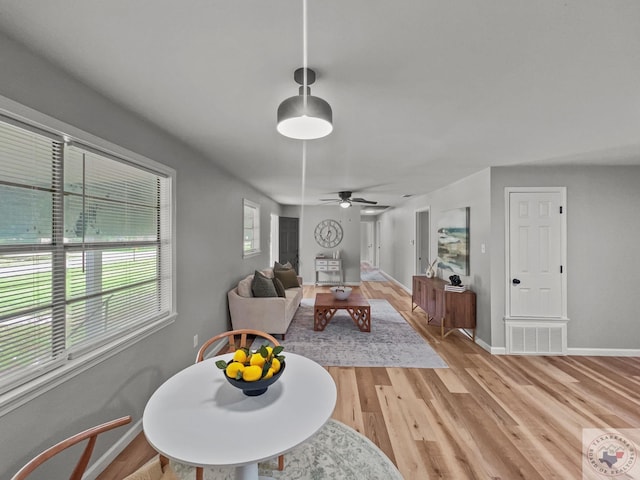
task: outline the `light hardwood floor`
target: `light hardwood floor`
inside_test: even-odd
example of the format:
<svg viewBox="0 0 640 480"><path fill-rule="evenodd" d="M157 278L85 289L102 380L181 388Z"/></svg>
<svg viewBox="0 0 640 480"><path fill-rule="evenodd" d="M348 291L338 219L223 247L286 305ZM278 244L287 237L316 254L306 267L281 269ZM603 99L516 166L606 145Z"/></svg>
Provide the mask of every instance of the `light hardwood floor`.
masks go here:
<svg viewBox="0 0 640 480"><path fill-rule="evenodd" d="M388 300L418 332L422 334L448 365L449 369L373 368L328 367L337 385L338 401L333 417L362 433L378 445L397 466L407 480L432 478L459 479L563 479L582 479L582 429L587 428L640 428L640 358L586 357L538 357L492 356L458 331L441 340L438 327L426 325L425 313L419 308L412 312L410 295L392 282L363 282L360 291L369 298ZM100 476L98 480L119 480L155 455L141 434ZM311 298L328 287L304 286L304 296Z"/></svg>

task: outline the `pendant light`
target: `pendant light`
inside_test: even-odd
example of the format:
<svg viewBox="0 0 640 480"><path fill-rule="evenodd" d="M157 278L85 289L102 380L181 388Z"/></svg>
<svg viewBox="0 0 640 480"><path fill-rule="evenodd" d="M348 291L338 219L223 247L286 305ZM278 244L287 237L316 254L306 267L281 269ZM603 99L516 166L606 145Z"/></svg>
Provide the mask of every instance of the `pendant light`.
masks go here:
<svg viewBox="0 0 640 480"><path fill-rule="evenodd" d="M332 120L332 108L324 99L311 95L309 86L315 82L315 72L311 69L306 68L307 84L306 90L303 80L305 69L300 67L294 73L294 79L299 85L299 95L287 98L279 105L277 113L277 129L280 134L291 138L305 140L321 138L331 133L333 129Z"/></svg>
<svg viewBox="0 0 640 480"><path fill-rule="evenodd" d="M277 112L277 131L286 137L303 140L310 140L325 137L333 131L332 119L332 110L330 105L320 97L312 96L309 85L314 84L316 77L315 71L307 67L307 1L303 0L303 67L298 69L294 73L294 79L300 86L298 95L286 99L279 106Z"/></svg>

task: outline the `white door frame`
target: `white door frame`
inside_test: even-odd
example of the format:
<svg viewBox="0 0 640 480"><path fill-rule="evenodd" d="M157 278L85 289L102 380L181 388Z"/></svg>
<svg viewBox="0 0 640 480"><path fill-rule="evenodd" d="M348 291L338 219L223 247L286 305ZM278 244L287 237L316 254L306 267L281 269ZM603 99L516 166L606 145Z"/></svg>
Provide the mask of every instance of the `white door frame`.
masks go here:
<svg viewBox="0 0 640 480"><path fill-rule="evenodd" d="M272 213L270 215L270 265L273 265L276 260L280 261L279 260L279 215Z"/></svg>
<svg viewBox="0 0 640 480"><path fill-rule="evenodd" d="M374 256L374 267L379 269L380 265L380 245L381 225L381 221L377 218L375 222L374 247L375 251Z"/></svg>
<svg viewBox="0 0 640 480"><path fill-rule="evenodd" d="M428 238L426 240L428 247L429 259L428 257L427 262L431 260L431 223L430 206L426 206L415 210L414 217L414 237L415 241L414 250L414 265L415 275L420 275L425 273L421 267L419 258L420 256L420 248L422 241L421 237L420 218L420 214L425 212L429 213L429 231Z"/></svg>
<svg viewBox="0 0 640 480"><path fill-rule="evenodd" d="M370 221L361 221L361 235L360 239L361 253L361 261L365 261L373 266L374 262L374 223ZM363 252L365 252L364 258L363 256Z"/></svg>
<svg viewBox="0 0 640 480"><path fill-rule="evenodd" d="M537 192L550 193L559 193L561 197L561 203L563 207L563 213L560 218L561 240L560 252L563 269L563 274L561 278L562 289L561 296L561 319L568 320L567 311L567 279L568 275L567 256L567 191L566 187L505 187L505 259L505 320L512 319L511 315L510 292L511 288L510 267L510 211L510 193L533 193Z"/></svg>

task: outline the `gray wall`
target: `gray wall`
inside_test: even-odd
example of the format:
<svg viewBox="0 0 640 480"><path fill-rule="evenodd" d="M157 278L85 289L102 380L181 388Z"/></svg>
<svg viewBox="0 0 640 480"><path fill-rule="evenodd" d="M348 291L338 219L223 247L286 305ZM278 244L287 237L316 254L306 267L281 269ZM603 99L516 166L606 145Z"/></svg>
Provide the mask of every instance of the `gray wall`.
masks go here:
<svg viewBox="0 0 640 480"><path fill-rule="evenodd" d="M198 154L163 131L128 112L74 80L52 65L44 62L7 38L0 34L1 95L109 141L174 168L177 172L177 321L166 328L0 418L0 478L8 478L25 462L44 448L82 429L119 416L132 415L135 421L140 420L146 400L166 378L194 361L193 335L198 334L201 341L229 327L226 292L241 278L255 269L268 266L269 213L280 213L280 206L252 188L214 167ZM247 260L242 259L242 197L261 204L261 230L262 254ZM100 440L93 459L98 459L107 446L125 432L126 426ZM57 461L33 479L64 478Z"/></svg>
<svg viewBox="0 0 640 480"><path fill-rule="evenodd" d="M640 330L638 320L638 300L632 289L640 282L640 250L637 243L640 238L640 167L634 166L604 167L594 166L571 167L499 167L491 169L492 237L492 264L491 289L493 346L504 347L505 257L504 188L522 186L565 186L567 190L567 224L568 344L569 349L640 349Z"/></svg>
<svg viewBox="0 0 640 480"><path fill-rule="evenodd" d="M411 243L415 234L415 211L430 206L432 233L436 229L439 212L452 208L471 206L470 259L471 276L462 279L477 293L477 337L481 343L500 352L505 346L504 324L505 302L505 224L504 187L530 186L563 186L567 188L567 207L568 343L569 353L595 353L599 351L640 350L640 330L637 318L637 299L626 286L640 284L640 251L636 245L640 236L640 166L601 166L533 167L495 167L478 173L430 194L415 197L401 207L382 214L381 257L381 268L410 290L415 267L415 248ZM437 255L436 237L432 234L431 257ZM439 276L445 279L450 273L440 271ZM484 242L486 254L480 253Z"/></svg>
<svg viewBox="0 0 640 480"><path fill-rule="evenodd" d="M300 218L301 239L300 244L300 274L303 278L303 283L312 284L315 280L314 259L316 255L322 253L331 258L334 251L339 250L342 261L346 283L360 283L360 207L353 206L347 209L340 208L336 203L325 206L304 206L301 217L301 209L297 206L289 206L283 207L283 215ZM317 224L326 219L336 219L343 227L343 240L335 249L325 249L317 244L314 237L314 231Z"/></svg>
<svg viewBox="0 0 640 480"><path fill-rule="evenodd" d="M430 194L416 196L400 207L384 213L380 216L381 224L381 270L390 275L410 291L412 287L412 276L416 274L416 211L430 207L429 221L431 233L430 260L437 256L437 238L436 231L441 212L455 208L470 207L470 275L462 278L463 284L469 285L477 294L477 337L489 345L491 340L490 249L485 254L481 254L481 243L488 244L491 232L490 189L490 170L486 169ZM439 270L439 276L445 279L454 272Z"/></svg>

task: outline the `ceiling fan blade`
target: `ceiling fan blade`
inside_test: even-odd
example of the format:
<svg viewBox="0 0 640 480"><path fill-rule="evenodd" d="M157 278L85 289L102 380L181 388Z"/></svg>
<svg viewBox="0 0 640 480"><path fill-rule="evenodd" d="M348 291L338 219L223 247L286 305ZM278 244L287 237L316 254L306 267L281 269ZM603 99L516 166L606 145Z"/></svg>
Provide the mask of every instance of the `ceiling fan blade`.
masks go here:
<svg viewBox="0 0 640 480"><path fill-rule="evenodd" d="M331 199L320 199L320 201L331 202L338 202L342 200L333 198Z"/></svg>
<svg viewBox="0 0 640 480"><path fill-rule="evenodd" d="M361 203L372 204L374 205L378 203L377 201L371 201L361 198L352 198L351 201L354 202Z"/></svg>

